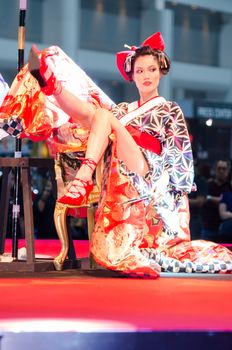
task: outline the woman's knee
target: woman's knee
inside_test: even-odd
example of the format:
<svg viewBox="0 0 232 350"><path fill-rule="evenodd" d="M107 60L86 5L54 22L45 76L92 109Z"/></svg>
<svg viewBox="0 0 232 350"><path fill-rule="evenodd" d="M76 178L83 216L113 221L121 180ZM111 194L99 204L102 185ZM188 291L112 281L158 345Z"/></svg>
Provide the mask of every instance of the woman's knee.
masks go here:
<svg viewBox="0 0 232 350"><path fill-rule="evenodd" d="M101 122L99 121L103 122L111 124L110 123L111 112L108 111L108 110L101 108L100 108L96 110L94 117L95 120Z"/></svg>
<svg viewBox="0 0 232 350"><path fill-rule="evenodd" d="M111 123L110 120L110 112L104 109L98 109L95 113L95 114L92 121L92 126L91 128L93 132L94 130L103 135L108 135L111 133L112 129Z"/></svg>

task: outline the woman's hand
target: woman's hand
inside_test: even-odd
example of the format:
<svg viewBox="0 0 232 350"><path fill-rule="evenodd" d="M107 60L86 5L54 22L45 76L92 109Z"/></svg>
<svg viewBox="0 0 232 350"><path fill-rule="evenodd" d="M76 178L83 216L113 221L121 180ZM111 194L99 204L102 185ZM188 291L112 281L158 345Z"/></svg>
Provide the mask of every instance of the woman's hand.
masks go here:
<svg viewBox="0 0 232 350"><path fill-rule="evenodd" d="M72 129L73 124L69 122L68 122L64 124L59 127L59 129L58 133L59 137L60 137L66 140L71 136L69 135L72 135L71 129Z"/></svg>

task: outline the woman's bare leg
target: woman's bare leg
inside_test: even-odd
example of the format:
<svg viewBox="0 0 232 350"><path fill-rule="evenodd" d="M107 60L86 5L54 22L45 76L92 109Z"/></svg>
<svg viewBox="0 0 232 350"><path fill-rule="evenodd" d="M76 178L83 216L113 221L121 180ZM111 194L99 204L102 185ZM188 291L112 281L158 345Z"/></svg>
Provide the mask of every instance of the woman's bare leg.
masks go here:
<svg viewBox="0 0 232 350"><path fill-rule="evenodd" d="M42 90L45 95L53 95L56 99L61 108L65 112L70 116L73 122L80 122L83 126L90 127L92 119L94 115L96 109L93 103L84 101L79 98L64 88L61 84L56 78L54 74L51 70L47 65L44 57L39 58L39 52L36 46L34 44L30 51L28 59L28 69L32 75L36 78Z"/></svg>
<svg viewBox="0 0 232 350"><path fill-rule="evenodd" d="M132 137L126 129L113 115L113 114L105 109L100 108L97 110L93 104L83 101L64 88L62 88L59 94L54 96L56 99L60 106L67 114L71 116L73 122L79 122L84 126L91 127L87 147L86 158L91 158L97 163L98 163L108 144L108 138L111 133L115 132L117 139L117 150L118 156L127 166L130 170L135 172L142 176L148 171L148 165L141 151ZM80 168L80 173L77 174L82 178L91 177L91 168L86 171L87 166Z"/></svg>
<svg viewBox="0 0 232 350"><path fill-rule="evenodd" d="M86 158L92 158L97 164L101 158L103 153L108 145L108 138L113 131L116 135L117 143L117 152L118 158L122 160L127 166L130 170L137 173L142 176L148 171L148 166L146 161L140 149L132 137L124 126L114 117L112 113L104 109L100 109L96 111L94 118L93 117L92 121L91 129L87 146Z"/></svg>
<svg viewBox="0 0 232 350"><path fill-rule="evenodd" d="M85 127L90 127L91 125L92 120L94 116L96 108L95 107L92 103L83 101L81 99L74 95L69 91L62 87L59 94L55 94L54 96L62 110L70 116L73 123L78 122Z"/></svg>
<svg viewBox="0 0 232 350"><path fill-rule="evenodd" d="M148 165L139 148L136 144L132 137L128 132L113 115L113 114L105 109L99 108L96 112L96 106L90 103L83 101L62 87L60 82L56 78L53 73L47 65L43 57L40 60L38 49L33 45L29 54L28 64L28 68L31 73L37 80L43 92L47 95L53 95L56 99L62 109L71 117L73 122L77 121L81 122L84 126L91 126L90 133L87 145L86 160L79 170L72 184L67 193L68 197L76 198L76 192L80 200L87 192L91 190L92 182L92 174L96 165L99 161L108 144L108 137L113 131L116 135L117 141L117 148L118 156L127 166L130 170L135 172L140 175L144 175L148 169ZM61 203L67 203L67 196L63 196Z"/></svg>
<svg viewBox="0 0 232 350"><path fill-rule="evenodd" d="M127 166L130 170L137 173L143 177L148 170L148 165L141 151L130 134L122 124L115 118L111 112L103 109L96 110L96 113L92 120L90 133L87 145L87 149L85 158L93 160L97 164L100 160L109 142L109 136L113 131L116 135L117 141L117 150L118 156ZM92 182L92 175L95 169L87 164L83 164L78 171L74 180L66 195L75 198L75 193L78 192L84 195L85 193L85 189L78 179L81 179L87 182Z"/></svg>

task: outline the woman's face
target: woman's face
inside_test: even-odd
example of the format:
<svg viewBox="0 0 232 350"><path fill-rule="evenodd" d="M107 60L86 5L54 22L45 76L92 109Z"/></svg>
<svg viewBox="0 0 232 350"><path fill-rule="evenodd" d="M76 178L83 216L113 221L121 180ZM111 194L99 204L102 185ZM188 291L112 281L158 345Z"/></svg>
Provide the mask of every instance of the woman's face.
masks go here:
<svg viewBox="0 0 232 350"><path fill-rule="evenodd" d="M135 83L139 91L140 95L146 97L150 98L158 95L158 87L161 76L162 73L160 71L157 59L152 55L144 55L146 56L141 56L137 58L134 64L133 80Z"/></svg>

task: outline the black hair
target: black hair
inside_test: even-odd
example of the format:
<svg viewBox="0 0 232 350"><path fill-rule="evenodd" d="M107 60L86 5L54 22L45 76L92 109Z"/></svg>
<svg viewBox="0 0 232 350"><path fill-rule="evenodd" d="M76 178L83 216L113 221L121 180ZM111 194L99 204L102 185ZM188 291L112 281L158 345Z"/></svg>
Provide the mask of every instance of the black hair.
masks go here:
<svg viewBox="0 0 232 350"><path fill-rule="evenodd" d="M133 81L132 77L134 69L134 65L137 58L141 56L151 55L155 57L157 60L161 71L163 75L169 74L168 73L170 69L170 60L166 53L160 50L153 49L149 46L141 46L143 47L139 47L135 50L135 54L131 57L131 67L130 71L126 71L126 69L125 68L125 73L126 73L130 81Z"/></svg>

